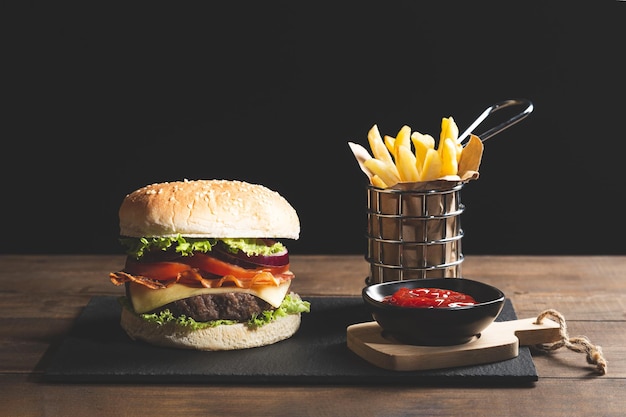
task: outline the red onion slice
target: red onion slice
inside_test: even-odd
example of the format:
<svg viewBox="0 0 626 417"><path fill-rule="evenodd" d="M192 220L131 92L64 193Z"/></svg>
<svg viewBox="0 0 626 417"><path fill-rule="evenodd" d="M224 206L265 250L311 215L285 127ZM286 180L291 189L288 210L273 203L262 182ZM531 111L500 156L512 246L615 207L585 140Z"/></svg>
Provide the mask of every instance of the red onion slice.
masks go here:
<svg viewBox="0 0 626 417"><path fill-rule="evenodd" d="M289 255L287 249L279 253L268 256L262 255L256 255L248 256L245 252L241 251L235 254L217 245L211 252L211 255L219 259L245 268L252 269L265 266L272 267L283 266L289 264Z"/></svg>

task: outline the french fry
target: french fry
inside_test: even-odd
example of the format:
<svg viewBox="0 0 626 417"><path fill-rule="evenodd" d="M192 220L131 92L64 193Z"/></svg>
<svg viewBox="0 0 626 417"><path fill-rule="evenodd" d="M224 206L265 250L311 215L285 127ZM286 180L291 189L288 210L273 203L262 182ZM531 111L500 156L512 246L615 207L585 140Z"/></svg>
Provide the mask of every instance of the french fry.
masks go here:
<svg viewBox="0 0 626 417"><path fill-rule="evenodd" d="M397 172L396 166L392 163L387 163L375 158L374 158L364 161L364 165L373 173L381 179L386 185L390 187L400 182L400 178Z"/></svg>
<svg viewBox="0 0 626 417"><path fill-rule="evenodd" d="M458 127L452 117L442 118L441 129L437 146L434 138L430 135L417 132L411 132L410 126L404 125L395 137L386 135L382 138L376 124L368 131L368 139L373 157L353 143L349 144L362 169L368 176L372 184L381 188L391 187L401 182L422 182L443 179L452 181L476 178L482 157L483 149L482 141L476 135L470 135L470 139L464 147L458 140Z"/></svg>
<svg viewBox="0 0 626 417"><path fill-rule="evenodd" d="M414 182L419 181L419 173L416 164L416 158L414 154L409 147L405 146L401 146L397 148L397 158L396 162L401 182Z"/></svg>
<svg viewBox="0 0 626 417"><path fill-rule="evenodd" d="M422 174L424 164L425 156L425 154L423 158L419 155L416 152L415 157L415 167L417 172L418 178L417 182L418 181L420 181Z"/></svg>
<svg viewBox="0 0 626 417"><path fill-rule="evenodd" d="M372 152L374 157L375 158L386 163L393 165L393 160L391 155L385 145L382 139L379 131L377 125L374 125L368 133L368 141Z"/></svg>
<svg viewBox="0 0 626 417"><path fill-rule="evenodd" d="M448 118L442 118L440 137L439 141L438 150L441 156L445 146L444 147L445 140L449 138L457 142L459 132L458 127L452 116ZM458 154L457 163L458 163L460 158L460 154ZM462 147L459 143L458 148Z"/></svg>
<svg viewBox="0 0 626 417"><path fill-rule="evenodd" d="M456 152L457 152L456 141L450 138L446 138L443 143L441 154L441 169L440 176L457 175L458 171L458 166Z"/></svg>
<svg viewBox="0 0 626 417"><path fill-rule="evenodd" d="M452 139L452 140L456 142L458 140L458 136L459 132L458 127L455 121L451 115L448 120L450 120L448 128L448 133L449 133L448 137Z"/></svg>
<svg viewBox="0 0 626 417"><path fill-rule="evenodd" d="M387 135L385 135L384 138L384 142L390 154L395 158L395 138Z"/></svg>
<svg viewBox="0 0 626 417"><path fill-rule="evenodd" d="M411 140L410 138L411 134L411 130L409 126L405 125L400 129L394 141L394 153L396 160L399 156L399 147L405 147L411 150Z"/></svg>
<svg viewBox="0 0 626 417"><path fill-rule="evenodd" d="M379 188L387 188L387 186L381 178L376 175L373 175L370 180L372 185L373 185Z"/></svg>
<svg viewBox="0 0 626 417"><path fill-rule="evenodd" d="M426 153L428 149L434 149L435 145L435 140L431 135L423 134L417 132L413 132L411 136L411 140L413 144L415 151L417 162L421 161L421 165L425 161Z"/></svg>
<svg viewBox="0 0 626 417"><path fill-rule="evenodd" d="M464 146L458 168L458 174L461 178L469 171L474 171L478 172L480 165L484 148L484 145L478 136L471 134L469 140L465 146Z"/></svg>
<svg viewBox="0 0 626 417"><path fill-rule="evenodd" d="M444 142L448 138L452 139L457 142L459 132L458 127L452 116L448 118L442 118L440 137L440 144Z"/></svg>
<svg viewBox="0 0 626 417"><path fill-rule="evenodd" d="M420 181L430 181L439 178L441 173L442 163L440 156L437 150L433 149L428 149L426 155L424 162L423 169L421 174Z"/></svg>
<svg viewBox="0 0 626 417"><path fill-rule="evenodd" d="M448 118L442 118L441 125L440 135L439 140L439 148L437 149L441 149L441 146L446 138L448 134L449 120Z"/></svg>

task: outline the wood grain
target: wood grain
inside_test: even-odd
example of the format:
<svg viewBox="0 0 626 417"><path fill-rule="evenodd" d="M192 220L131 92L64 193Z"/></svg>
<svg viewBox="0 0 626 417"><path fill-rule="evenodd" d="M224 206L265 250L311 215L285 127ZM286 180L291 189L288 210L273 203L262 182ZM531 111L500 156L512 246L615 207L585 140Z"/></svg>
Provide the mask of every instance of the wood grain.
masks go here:
<svg viewBox="0 0 626 417"><path fill-rule="evenodd" d="M124 257L108 255L0 255L0 380L0 416L58 416L79 415L102 416L176 415L195 416L336 416L463 415L469 410L476 416L525 416L536 413L543 416L622 416L626 405L626 363L626 293L626 256L467 256L463 266L464 276L491 284L503 290L512 302L518 317L533 317L550 307L565 315L570 336L584 335L601 347L608 362L608 375L598 376L580 353L562 349L549 353L531 350L540 379L534 386L521 388L503 387L478 388L470 387L301 385L295 386L172 385L54 384L42 382L41 375L51 352L69 330L80 311L94 295L122 295L122 290L109 282L107 273L122 268ZM305 295L359 295L369 268L362 256L311 255L301 256L293 255L292 268L296 274L294 289Z"/></svg>

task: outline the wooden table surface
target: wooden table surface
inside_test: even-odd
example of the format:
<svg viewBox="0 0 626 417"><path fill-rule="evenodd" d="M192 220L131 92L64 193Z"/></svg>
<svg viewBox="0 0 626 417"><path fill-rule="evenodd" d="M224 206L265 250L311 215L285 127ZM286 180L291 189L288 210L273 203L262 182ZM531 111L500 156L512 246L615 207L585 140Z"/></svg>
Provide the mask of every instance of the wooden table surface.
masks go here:
<svg viewBox="0 0 626 417"><path fill-rule="evenodd" d="M54 347L62 340L83 308L94 295L122 295L122 289L109 283L108 273L120 269L124 261L123 255L0 255L0 416L273 416L441 416L445 415L502 416L623 416L626 412L626 289L626 256L465 256L463 275L498 287L510 298L518 317L533 317L550 307L565 315L570 336L584 335L601 347L608 364L608 374L600 375L585 361L585 355L563 348L550 353L532 352L539 379L532 387L359 386L300 384L291 386L172 384L72 384L43 382L42 376ZM369 266L361 255L292 255L292 269L296 274L292 289L303 295L360 295Z"/></svg>

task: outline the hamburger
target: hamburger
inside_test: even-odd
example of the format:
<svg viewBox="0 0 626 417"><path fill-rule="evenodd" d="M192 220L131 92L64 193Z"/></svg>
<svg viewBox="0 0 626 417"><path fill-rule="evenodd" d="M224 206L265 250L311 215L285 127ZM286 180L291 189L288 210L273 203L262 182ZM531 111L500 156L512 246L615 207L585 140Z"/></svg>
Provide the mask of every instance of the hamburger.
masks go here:
<svg viewBox="0 0 626 417"><path fill-rule="evenodd" d="M123 270L109 274L111 282L118 286L125 285L125 296L120 298L122 308L120 324L131 339L159 346L201 350L235 350L269 345L293 336L300 327L302 313L309 312L311 304L289 289L295 274L290 269L288 249L279 239L298 239L300 231L299 218L294 208L280 194L261 185L231 180L186 180L148 185L125 196L119 209L120 242L125 247L127 256Z"/></svg>

